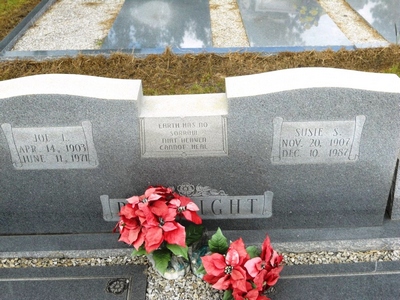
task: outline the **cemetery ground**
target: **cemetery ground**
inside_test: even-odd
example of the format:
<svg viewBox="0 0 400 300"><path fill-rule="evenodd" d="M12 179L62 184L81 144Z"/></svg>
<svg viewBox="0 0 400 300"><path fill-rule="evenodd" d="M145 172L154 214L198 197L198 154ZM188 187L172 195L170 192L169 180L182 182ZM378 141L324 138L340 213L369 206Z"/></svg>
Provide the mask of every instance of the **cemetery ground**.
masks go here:
<svg viewBox="0 0 400 300"><path fill-rule="evenodd" d="M116 53L107 55L79 55L75 57L56 58L43 60L23 59L0 61L0 80L4 80L40 74L78 74L114 78L143 80L143 95L167 95L213 93L225 93L225 77L254 74L292 68L319 67L327 67L381 73L394 73L400 76L400 46L392 45L391 47L333 51L329 50L323 51L285 52L271 55L259 53L197 54L174 55L168 48L162 55L140 56L133 54ZM332 298L346 298L347 288L361 289L351 276L335 276L336 269L329 269L332 264L344 264L340 274L358 272L365 274L380 272L386 276L383 280L392 283L394 277L389 277L392 270L386 271L384 262L400 261L400 250L385 250L349 251L318 251L298 253L283 253L286 266L297 265L327 265L327 267L318 269L319 266L312 266L308 269L310 286L317 285L324 286ZM129 257L130 249L126 248L105 253L87 252L85 257L79 257L84 251L76 257L56 257L57 255L46 257L45 251L38 257L23 256L12 258L0 258L0 283L9 277L20 276L17 269L27 269L26 273L33 277L76 277L73 272L81 266L98 266L109 267L108 271L113 272L112 266L131 267L147 264L147 259ZM150 268L147 272L147 299L221 299L221 294L191 274L179 280L171 281L161 278ZM29 1L7 1L7 10L2 15L0 3L0 41L20 20L13 15L24 17L40 0L35 0ZM334 290L330 290L324 278L314 278L314 274L327 274L337 279L337 285ZM312 299L319 298L308 289L305 283L302 296ZM378 299L381 292L378 287L367 299ZM357 262L358 268L345 270L346 266ZM362 299L364 295L360 289L357 299ZM101 285L99 295L104 295L104 287ZM106 276L103 274L85 274L89 276ZM33 269L54 269L51 271L38 271ZM65 266L77 268L44 268ZM49 286L49 290L57 290L57 286ZM74 291L74 286L70 286L70 293ZM114 225L110 223L110 232ZM92 297L99 297L93 292ZM20 299L26 299L23 294ZM291 277L299 276L294 273ZM118 235L112 236L116 240ZM60 295L55 294L52 299ZM276 299L272 293L271 298ZM290 283L290 279L285 282Z"/></svg>
<svg viewBox="0 0 400 300"><path fill-rule="evenodd" d="M142 79L144 95L217 93L224 92L224 79L227 77L253 74L291 68L316 67L327 67L381 73L395 73L400 75L400 46L393 45L388 47L359 49L355 50L286 52L271 55L258 53L198 54L175 55L167 49L163 55L149 55L143 58L133 54L116 53L109 55L99 55L95 56L81 55L41 61L26 59L21 59L6 61L0 61L0 80L6 80L25 76L54 73L77 74L126 79ZM0 41L41 1L37 0L15 0L0 3Z"/></svg>
<svg viewBox="0 0 400 300"><path fill-rule="evenodd" d="M225 77L252 74L290 68L309 67L329 67L374 72L388 72L400 74L400 47L395 45L387 48L361 49L352 51L342 50L336 52L328 50L323 52L309 51L294 53L286 52L273 55L250 53L232 53L224 55L211 54L185 55L175 55L167 49L163 55L151 55L141 58L126 54L118 53L109 55L87 56L81 55L74 57L45 60L9 60L0 62L0 80L4 80L38 74L62 73L69 74L81 74L114 78L141 79L145 95L212 93L224 92L225 86L224 81ZM55 269L51 276L65 276L64 268L42 268L51 266L55 267L74 266L78 268L67 268L72 271L79 270L79 266L132 267L145 264L146 261L130 258L128 248L123 253L119 251L104 253L98 256L96 252L88 252L89 257L45 257L27 258L31 256L0 259L0 266L3 276L17 276L13 272L24 269L34 273L39 270ZM314 265L327 266L328 269L314 270L315 274L336 272L329 267L335 264L348 265L357 262L360 269L367 267L373 271L375 264L400 260L400 250L369 250L367 251L317 251L298 253L283 253L286 265ZM190 274L178 280L172 281L161 278L150 268L147 272L147 299L160 299L160 294L166 299L221 299L221 294L199 279ZM348 283L349 277L334 277L342 287L341 292L345 296L347 292L345 286L363 289ZM323 285L327 284L311 276L309 280L312 284L304 286ZM281 286L280 290L290 290L289 286ZM279 299L278 295L271 295L271 299ZM281 282L291 284L289 279ZM389 274L386 280L392 280ZM332 295L337 295L336 291L332 291ZM304 290L305 294L313 292ZM51 271L43 271L44 275ZM355 270L344 271L350 273Z"/></svg>

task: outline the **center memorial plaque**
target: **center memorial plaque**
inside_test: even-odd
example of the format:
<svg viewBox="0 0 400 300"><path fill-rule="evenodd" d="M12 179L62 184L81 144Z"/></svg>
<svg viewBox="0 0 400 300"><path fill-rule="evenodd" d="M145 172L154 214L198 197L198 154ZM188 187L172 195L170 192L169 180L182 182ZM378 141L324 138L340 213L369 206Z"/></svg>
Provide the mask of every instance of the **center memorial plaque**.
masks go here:
<svg viewBox="0 0 400 300"><path fill-rule="evenodd" d="M227 104L225 95L221 94L211 94L213 95L171 96L155 96L143 97L143 100L139 103L140 119L140 131L141 157L145 158L192 157L224 156L228 155L227 129Z"/></svg>
<svg viewBox="0 0 400 300"><path fill-rule="evenodd" d="M141 129L141 150L142 157L175 157L198 156L218 156L227 155L226 117L222 116L206 116L198 117L192 116L190 117L150 118L142 118L140 123Z"/></svg>

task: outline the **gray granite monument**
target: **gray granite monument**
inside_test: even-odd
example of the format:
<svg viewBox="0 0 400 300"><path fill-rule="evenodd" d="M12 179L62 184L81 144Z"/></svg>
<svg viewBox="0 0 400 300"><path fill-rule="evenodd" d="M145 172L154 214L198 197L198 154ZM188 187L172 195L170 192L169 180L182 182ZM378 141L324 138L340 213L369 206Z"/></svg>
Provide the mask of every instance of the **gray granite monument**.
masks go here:
<svg viewBox="0 0 400 300"><path fill-rule="evenodd" d="M226 79L226 93L200 95L142 96L141 80L119 80L76 75L39 75L0 82L0 189L0 234L90 233L111 231L118 216L118 212L127 197L143 193L150 184L170 186L193 199L198 205L206 226L211 229L219 226L227 230L249 229L324 228L382 226L399 149L400 120L399 116L400 84L397 75L368 73L324 68L303 68Z"/></svg>

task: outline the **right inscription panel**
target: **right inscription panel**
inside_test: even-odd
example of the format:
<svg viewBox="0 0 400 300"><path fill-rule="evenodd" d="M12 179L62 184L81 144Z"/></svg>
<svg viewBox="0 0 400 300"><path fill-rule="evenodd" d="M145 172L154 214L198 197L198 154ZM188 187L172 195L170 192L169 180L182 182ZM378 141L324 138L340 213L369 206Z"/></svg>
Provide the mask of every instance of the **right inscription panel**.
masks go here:
<svg viewBox="0 0 400 300"><path fill-rule="evenodd" d="M317 121L295 122L285 122L283 118L279 117L274 118L273 123L273 144L271 158L272 164L302 164L325 163L344 163L357 161L359 157L359 149L362 131L366 118L364 115L358 115L354 120L344 121Z"/></svg>

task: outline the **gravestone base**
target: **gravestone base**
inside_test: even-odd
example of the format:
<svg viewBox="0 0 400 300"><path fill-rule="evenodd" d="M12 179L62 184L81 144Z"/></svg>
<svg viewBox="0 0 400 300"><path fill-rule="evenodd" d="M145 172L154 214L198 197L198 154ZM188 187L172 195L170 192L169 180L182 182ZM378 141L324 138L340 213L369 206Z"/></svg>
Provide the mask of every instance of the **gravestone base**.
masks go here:
<svg viewBox="0 0 400 300"><path fill-rule="evenodd" d="M400 221L395 221L385 218L382 226L345 228L292 229L281 229L259 230L255 229L243 230L229 230L221 226L224 235L231 241L241 237L247 245L261 245L267 233L270 237L274 248L280 252L304 252L327 251L343 251L394 250L400 248ZM132 247L118 241L118 233L101 233L49 235L26 235L0 236L0 258L15 257L101 257L123 255L130 255ZM215 232L211 230L207 233L211 235Z"/></svg>
<svg viewBox="0 0 400 300"><path fill-rule="evenodd" d="M17 300L21 299L70 299L71 295L76 298L95 299L132 299L146 299L146 283L145 266L125 266L50 268L3 269L0 276L0 288L4 297ZM298 295L312 299L337 299L338 295L342 299L398 299L400 295L398 284L400 277L400 261L372 262L341 264L303 265L285 266L278 282L268 296L272 299L297 299ZM279 251L292 251L297 252L351 250L355 251L384 249L388 250L400 247L400 223L386 220L383 226L348 229L288 230L272 230L267 233L271 236L273 247ZM103 257L131 254L132 249L117 241L118 234L76 234L72 235L5 236L0 237L0 258L15 257ZM231 241L242 235L246 244L261 243L265 233L255 230L223 232ZM115 280L129 281L126 289L120 294L109 293L108 289Z"/></svg>

